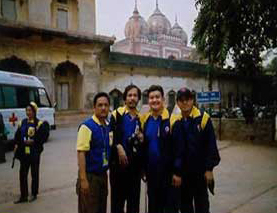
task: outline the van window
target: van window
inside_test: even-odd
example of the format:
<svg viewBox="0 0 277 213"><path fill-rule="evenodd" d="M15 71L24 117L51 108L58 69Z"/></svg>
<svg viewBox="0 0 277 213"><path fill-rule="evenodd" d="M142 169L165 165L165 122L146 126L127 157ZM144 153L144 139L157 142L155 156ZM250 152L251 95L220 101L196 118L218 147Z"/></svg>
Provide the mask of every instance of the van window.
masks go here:
<svg viewBox="0 0 277 213"><path fill-rule="evenodd" d="M13 87L7 86L3 86L2 89L4 95L5 107L6 108L16 108L18 107L16 95L16 89Z"/></svg>
<svg viewBox="0 0 277 213"><path fill-rule="evenodd" d="M39 103L39 97L37 88L29 88L29 102L32 102Z"/></svg>
<svg viewBox="0 0 277 213"><path fill-rule="evenodd" d="M41 88L38 89L39 93L39 102L41 107L50 107L50 103L46 93L45 89Z"/></svg>
<svg viewBox="0 0 277 213"><path fill-rule="evenodd" d="M26 87L16 87L17 97L18 101L18 105L17 107L21 108L25 108L29 103L29 89Z"/></svg>

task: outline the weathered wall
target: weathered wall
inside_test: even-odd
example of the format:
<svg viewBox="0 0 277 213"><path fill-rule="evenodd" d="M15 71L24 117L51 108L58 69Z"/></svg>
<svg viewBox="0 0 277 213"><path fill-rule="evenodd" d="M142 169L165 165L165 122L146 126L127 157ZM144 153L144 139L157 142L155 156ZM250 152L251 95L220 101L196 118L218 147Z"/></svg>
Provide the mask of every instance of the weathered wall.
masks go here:
<svg viewBox="0 0 277 213"><path fill-rule="evenodd" d="M79 6L79 30L83 32L96 34L96 9L95 0L79 0L78 4Z"/></svg>
<svg viewBox="0 0 277 213"><path fill-rule="evenodd" d="M222 119L221 124L221 140L242 141L250 141L262 143L267 143L272 141L274 133L274 129L273 125L272 120L257 120L252 124L246 124L244 119ZM217 139L219 139L219 119L213 119L213 122L217 136Z"/></svg>
<svg viewBox="0 0 277 213"><path fill-rule="evenodd" d="M95 0L69 0L67 4L60 4L55 0L29 0L27 1L16 1L16 22L20 22L28 25L35 26L43 28L57 28L57 14L58 8L64 8L68 13L68 30L73 31L78 31L79 33L90 34L96 34L96 9ZM0 11L1 9L1 0L0 1ZM1 13L0 14L0 18L2 18Z"/></svg>
<svg viewBox="0 0 277 213"><path fill-rule="evenodd" d="M246 80L230 78L230 79L223 77L224 78L219 78L215 80L218 81L221 90L222 106L224 108L240 106L242 102L242 99L243 95L248 95L246 96L251 97L252 89L252 83L251 83ZM229 94L232 94L232 100L230 100Z"/></svg>
<svg viewBox="0 0 277 213"><path fill-rule="evenodd" d="M84 109L87 101L87 97L93 90L93 93L98 92L100 69L96 62L97 58L93 57L94 44L88 45L69 45L60 39L56 39L51 42L46 43L42 42L39 37L31 40L17 40L1 37L0 48L0 60L6 59L15 56L20 59L25 61L32 68L32 74L37 76L44 84L50 97L52 103L57 102L56 97L56 83L58 82L55 76L56 67L61 63L69 61L77 66L79 70L75 77L69 75L63 79L60 79L59 82L67 81L72 83L70 87L70 105L75 109ZM86 48L86 52L82 51Z"/></svg>

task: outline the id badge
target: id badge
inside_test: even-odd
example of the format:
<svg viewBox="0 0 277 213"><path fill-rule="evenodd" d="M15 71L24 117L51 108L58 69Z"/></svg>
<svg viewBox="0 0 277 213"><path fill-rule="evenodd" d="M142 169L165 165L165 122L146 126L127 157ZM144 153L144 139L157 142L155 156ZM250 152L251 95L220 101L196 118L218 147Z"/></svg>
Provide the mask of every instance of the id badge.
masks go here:
<svg viewBox="0 0 277 213"><path fill-rule="evenodd" d="M106 152L103 152L103 167L108 166L108 161Z"/></svg>
<svg viewBox="0 0 277 213"><path fill-rule="evenodd" d="M29 155L30 153L30 148L31 147L27 146L25 148L25 154Z"/></svg>

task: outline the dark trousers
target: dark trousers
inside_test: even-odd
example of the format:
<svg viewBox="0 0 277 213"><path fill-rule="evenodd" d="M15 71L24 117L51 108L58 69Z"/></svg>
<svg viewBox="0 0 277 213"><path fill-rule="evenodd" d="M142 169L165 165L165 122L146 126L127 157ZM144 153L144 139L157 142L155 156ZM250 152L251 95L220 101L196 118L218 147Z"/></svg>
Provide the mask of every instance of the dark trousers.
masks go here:
<svg viewBox="0 0 277 213"><path fill-rule="evenodd" d="M2 163L6 162L5 153L5 149L4 142L1 137L1 133L0 136L0 163Z"/></svg>
<svg viewBox="0 0 277 213"><path fill-rule="evenodd" d="M177 188L175 187L171 184L168 189L167 192L167 204L165 209L165 213L179 213L179 211L181 207L181 188Z"/></svg>
<svg viewBox="0 0 277 213"><path fill-rule="evenodd" d="M106 213L107 205L108 188L107 179L107 174L106 172L102 174L88 173L87 172L87 177L89 184L89 193L87 194L83 194L80 190L80 182L78 178L77 184L78 204L78 213Z"/></svg>
<svg viewBox="0 0 277 213"><path fill-rule="evenodd" d="M120 165L111 165L110 172L111 195L111 213L124 213L124 205L127 200L127 213L139 213L140 197L141 177L141 173L139 167L133 164L132 164L123 169L118 166Z"/></svg>
<svg viewBox="0 0 277 213"><path fill-rule="evenodd" d="M31 167L32 186L31 187L32 195L36 196L38 194L39 184L39 171L40 159L40 155L35 155L37 156L27 156L20 160L20 184L21 198L27 198L28 196L28 178L29 168Z"/></svg>
<svg viewBox="0 0 277 213"><path fill-rule="evenodd" d="M208 196L207 185L204 176L204 174L187 174L189 175L185 175L182 179L181 198L181 212L184 213L209 213L209 201Z"/></svg>
<svg viewBox="0 0 277 213"><path fill-rule="evenodd" d="M168 180L166 176L165 172L159 172L154 170L156 169L149 169L149 171L147 175L147 183L148 203L148 213L164 213L167 202L168 184Z"/></svg>

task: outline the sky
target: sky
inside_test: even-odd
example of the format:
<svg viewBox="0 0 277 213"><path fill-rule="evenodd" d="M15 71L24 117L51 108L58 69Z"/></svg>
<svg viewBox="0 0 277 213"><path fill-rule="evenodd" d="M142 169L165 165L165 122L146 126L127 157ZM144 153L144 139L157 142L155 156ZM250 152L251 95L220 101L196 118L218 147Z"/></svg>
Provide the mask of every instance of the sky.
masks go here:
<svg viewBox="0 0 277 213"><path fill-rule="evenodd" d="M109 36L115 36L118 41L125 38L124 33L125 26L130 16L131 18L134 8L135 0L96 0L96 22L97 34ZM195 7L195 0L158 0L159 8L163 14L165 14L173 26L175 22L175 16L177 16L178 21L179 25L183 28L188 35L189 39L189 44L191 39L194 22L197 16L197 11ZM149 17L154 11L156 7L156 0L137 0L138 8L141 16L147 21Z"/></svg>

